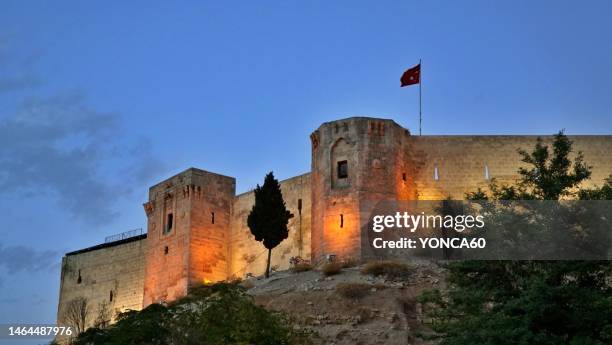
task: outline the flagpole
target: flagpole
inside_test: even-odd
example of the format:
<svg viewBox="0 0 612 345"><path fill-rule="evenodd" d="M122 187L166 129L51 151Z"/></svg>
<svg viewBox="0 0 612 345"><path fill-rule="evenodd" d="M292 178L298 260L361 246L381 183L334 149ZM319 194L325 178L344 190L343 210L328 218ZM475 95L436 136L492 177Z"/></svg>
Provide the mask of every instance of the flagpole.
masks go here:
<svg viewBox="0 0 612 345"><path fill-rule="evenodd" d="M422 86L422 63L420 58L419 61L419 136L423 135L422 134L422 104L421 100Z"/></svg>

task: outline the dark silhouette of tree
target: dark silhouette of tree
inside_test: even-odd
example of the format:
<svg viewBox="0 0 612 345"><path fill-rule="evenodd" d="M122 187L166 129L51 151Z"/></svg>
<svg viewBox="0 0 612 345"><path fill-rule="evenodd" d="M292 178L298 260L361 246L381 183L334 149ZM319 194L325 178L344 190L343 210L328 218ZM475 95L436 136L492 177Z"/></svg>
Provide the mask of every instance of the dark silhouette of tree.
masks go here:
<svg viewBox="0 0 612 345"><path fill-rule="evenodd" d="M520 168L518 172L521 176L520 185L526 188L531 193L533 198L547 200L557 200L561 197L575 195L575 190L581 182L590 178L591 174L591 167L586 165L583 160L583 155L581 151L577 153L572 165L569 155L572 151L572 143L565 135L562 130L554 136L552 157L547 146L543 145L541 138L538 138L534 150L530 153L519 149L519 153L522 157L522 161L530 165L530 168Z"/></svg>
<svg viewBox="0 0 612 345"><path fill-rule="evenodd" d="M441 340L440 345L497 344L612 344L612 265L610 261L464 261L449 264L448 291L432 290L425 292L420 298L433 322L432 326ZM539 138L532 152L519 150L519 154L527 166L519 169L520 178L515 185L498 186L493 182L488 193L480 189L466 196L472 200L557 200L566 198L603 200L612 198L612 180L608 179L602 188L579 189L579 184L591 177L590 167L583 162L582 154L578 151L573 162L569 158L573 144L561 131L555 136L551 152Z"/></svg>
<svg viewBox="0 0 612 345"><path fill-rule="evenodd" d="M573 164L569 157L573 144L562 131L555 134L551 152L548 146L543 144L542 140L539 136L532 152L528 152L522 149L518 150L522 162L527 163L527 167L518 168L519 179L515 185L505 185L499 186L494 178L489 186L490 195L479 188L476 192L469 193L465 196L470 200L558 200L563 197L576 197L582 194L587 195L577 188L584 181L589 179L591 175L591 167L585 163L582 152L577 152Z"/></svg>
<svg viewBox="0 0 612 345"><path fill-rule="evenodd" d="M235 345L242 344L265 345L303 345L312 344L309 332L294 329L293 319L289 316L279 312L269 311L254 302L251 296L246 293L246 289L237 282L229 283L221 282L211 285L203 285L191 288L188 295L166 306L159 304L152 304L140 311L130 310L117 314L116 323L102 329L91 327L72 341L69 345Z"/></svg>
<svg viewBox="0 0 612 345"><path fill-rule="evenodd" d="M269 273L272 249L288 237L288 220L294 216L286 208L278 181L274 177L272 171L266 175L263 186L257 185L255 192L255 203L248 217L247 222L251 232L257 241L263 242L263 244L268 250L268 256L265 277L269 277Z"/></svg>
<svg viewBox="0 0 612 345"><path fill-rule="evenodd" d="M80 334L85 331L87 324L90 312L89 304L87 298L80 297L70 301L67 305L64 314L64 321L75 328L76 335Z"/></svg>
<svg viewBox="0 0 612 345"><path fill-rule="evenodd" d="M101 329L105 328L109 326L112 319L112 311L107 301L103 301L98 304L98 311L95 321L94 319L93 327Z"/></svg>
<svg viewBox="0 0 612 345"><path fill-rule="evenodd" d="M605 181L604 185L602 187L598 187L590 189L583 189L579 191L578 195L581 200L612 200L612 175L610 175Z"/></svg>

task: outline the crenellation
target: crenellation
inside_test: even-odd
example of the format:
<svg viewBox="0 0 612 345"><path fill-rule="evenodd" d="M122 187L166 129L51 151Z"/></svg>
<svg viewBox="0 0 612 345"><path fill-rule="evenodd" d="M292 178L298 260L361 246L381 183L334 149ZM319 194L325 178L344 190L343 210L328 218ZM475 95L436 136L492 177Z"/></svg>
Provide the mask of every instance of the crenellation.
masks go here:
<svg viewBox="0 0 612 345"><path fill-rule="evenodd" d="M272 251L271 266L277 270L287 269L291 258L298 256L318 264L330 254L340 258L369 259L371 254L364 246L370 214L376 202L387 200L441 200L447 198L463 199L466 193L487 187L493 179L501 183L513 183L517 178L517 169L523 165L517 152L518 148L531 149L536 141L537 136L415 136L392 120L363 117L354 117L325 123L311 133L311 172L280 181L281 190L287 207L294 216L289 221L289 237ZM254 240L247 225L247 217L254 203L254 191L236 195L234 178L194 168L190 168L149 188L149 199L143 205L147 220L148 235L68 253L62 260L60 299L58 309L58 322L64 322L64 312L68 302L79 297L87 298L97 308L100 303L110 303L114 312L141 308L153 303L169 302L185 295L189 287L210 282L263 274L266 266L266 250L261 243ZM612 136L570 136L576 152L583 152L585 161L592 166L592 178L584 186L600 185L612 171ZM544 144L551 145L553 136L544 136Z"/></svg>

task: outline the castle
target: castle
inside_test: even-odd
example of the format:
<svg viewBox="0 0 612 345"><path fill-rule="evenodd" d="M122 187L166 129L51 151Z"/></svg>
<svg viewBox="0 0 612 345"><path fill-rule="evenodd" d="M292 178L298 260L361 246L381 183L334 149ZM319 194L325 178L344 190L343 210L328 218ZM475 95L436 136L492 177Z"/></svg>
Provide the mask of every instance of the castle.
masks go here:
<svg viewBox="0 0 612 345"><path fill-rule="evenodd" d="M310 172L280 182L287 208L295 215L289 222L289 237L272 251L272 268L288 269L290 257L299 256L317 262L329 254L357 259L367 258L362 246L371 201L388 200L440 200L450 196L461 200L467 192L487 187L492 177L502 182L514 182L521 164L517 148L532 149L537 136L414 136L392 120L362 117L353 117L323 124L311 134L312 155ZM87 298L90 312L87 322L91 326L103 307L113 311L106 316L111 323L116 311L138 310L152 303L174 300L186 294L189 287L201 283L262 274L265 268L266 250L260 242L256 242L247 227L246 220L254 201L253 191L235 195L235 178L191 168L151 187L144 208L147 218L147 233L67 253L62 260L60 296L58 310L58 324L67 324L65 313L71 302L80 297ZM589 185L600 185L612 171L612 136L570 136L576 151L582 151L593 172ZM546 136L543 141L550 144L552 137Z"/></svg>

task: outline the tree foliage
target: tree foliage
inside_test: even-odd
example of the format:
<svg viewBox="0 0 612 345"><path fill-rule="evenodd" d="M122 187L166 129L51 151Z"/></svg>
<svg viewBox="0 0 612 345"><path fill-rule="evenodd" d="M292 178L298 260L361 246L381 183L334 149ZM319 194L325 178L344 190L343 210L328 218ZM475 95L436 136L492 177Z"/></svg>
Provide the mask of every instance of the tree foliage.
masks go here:
<svg viewBox="0 0 612 345"><path fill-rule="evenodd" d="M562 197L569 196L575 196L577 188L581 182L590 178L591 174L591 167L585 164L582 152L577 152L573 164L570 159L570 155L572 152L572 143L562 130L554 136L552 151L542 143L542 139L538 137L536 144L532 152L528 152L524 150L518 150L523 162L528 164L529 168L520 168L518 171L521 177L519 181L519 185L526 193L521 195L535 199L550 200L557 200Z"/></svg>
<svg viewBox="0 0 612 345"><path fill-rule="evenodd" d="M581 200L612 200L612 175L610 175L605 181L602 187L598 187L589 189L583 189L578 192L578 195Z"/></svg>
<svg viewBox="0 0 612 345"><path fill-rule="evenodd" d="M142 345L186 345L190 344L215 345L236 344L240 345L295 344L309 344L307 335L293 330L289 319L282 314L269 311L253 303L251 299L240 286L234 283L219 283L212 285L206 285L191 290L188 296L167 306L154 303L141 311L130 311L120 314L117 322L106 329L91 328L77 338L73 345L123 345L127 344Z"/></svg>
<svg viewBox="0 0 612 345"><path fill-rule="evenodd" d="M492 344L498 345L509 344L612 344L612 264L608 261L464 261L449 264L449 289L445 292L434 290L427 291L420 298L432 321L432 326L443 345ZM571 162L572 142L560 131L554 138L552 152L539 138L532 152L519 150L520 156L527 166L519 170L520 178L515 185L500 186L493 181L487 193L480 189L467 195L468 199L477 200L555 200L569 198L608 200L612 199L612 179L608 179L601 188L579 189L580 184L591 176L590 168L583 160L582 154L578 152Z"/></svg>
<svg viewBox="0 0 612 345"><path fill-rule="evenodd" d="M266 278L269 274L271 254L272 249L279 245L282 241L288 237L288 220L294 216L287 210L278 181L275 179L272 172L266 175L263 186L258 185L254 191L255 197L255 203L248 217L247 222L249 228L256 240L262 242L264 247L268 249L268 256L266 272Z"/></svg>
<svg viewBox="0 0 612 345"><path fill-rule="evenodd" d="M572 141L561 131L554 135L552 153L547 145L544 145L542 139L538 137L534 148L531 152L521 149L517 150L522 162L527 165L518 169L519 178L515 185L499 185L494 178L489 186L489 193L480 189L465 196L470 200L558 200L563 197L577 198L581 192L579 185L584 181L589 179L591 175L591 167L585 163L582 152L577 152L573 161L569 158L572 151Z"/></svg>

